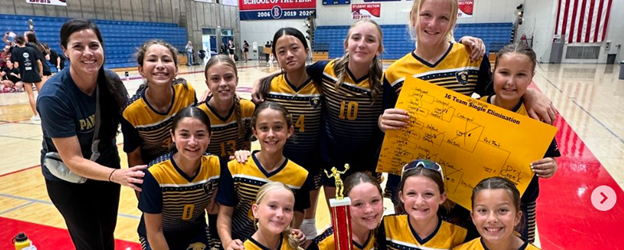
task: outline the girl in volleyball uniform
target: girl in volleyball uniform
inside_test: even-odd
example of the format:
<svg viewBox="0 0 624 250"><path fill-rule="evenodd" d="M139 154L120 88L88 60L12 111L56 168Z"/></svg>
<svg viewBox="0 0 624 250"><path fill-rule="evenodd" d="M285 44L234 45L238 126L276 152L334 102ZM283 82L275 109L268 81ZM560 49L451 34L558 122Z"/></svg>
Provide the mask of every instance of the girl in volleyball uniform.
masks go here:
<svg viewBox="0 0 624 250"><path fill-rule="evenodd" d="M134 95L128 102L122 114L123 118L121 123L124 137L124 151L129 154L140 147L141 157L142 161L146 164L160 156L168 152L171 141L171 137L170 132L172 119L178 111L197 102L194 89L184 81L177 81L172 86L173 96L171 105L168 111L163 113L155 110L146 99L145 94L145 89Z"/></svg>
<svg viewBox="0 0 624 250"><path fill-rule="evenodd" d="M254 205L252 205L252 211L257 229L255 233L243 243L245 249L250 250L254 249L259 250L273 249L282 250L295 250L299 249L299 243L291 227L294 211L295 197L293 191L287 186L280 182L269 182L261 187L256 197Z"/></svg>
<svg viewBox="0 0 624 250"><path fill-rule="evenodd" d="M348 73L342 83L337 87L338 77L335 70L336 60L328 62L318 62L308 68L309 74L320 78L325 96L320 143L320 151L323 160L331 166L343 167L345 163L349 163L351 167L344 176L357 171L364 171L375 172L378 157L377 153L383 139L383 134L377 126L377 120L382 111L382 98L380 94L377 99L372 97L372 89L368 75L356 79L348 68L344 69ZM333 180L324 178L323 185L334 186Z"/></svg>
<svg viewBox="0 0 624 250"><path fill-rule="evenodd" d="M260 144L261 150L253 152L246 162L242 163L235 160L229 162L227 170L223 173L216 201L220 204L218 219L218 225L219 235L225 249L242 247L244 241L253 235L255 231L254 218L251 209L260 187L269 182L280 182L288 186L295 193L294 218L293 228L298 228L304 216L304 210L310 207L309 193L312 187L312 181L307 170L287 158L283 153L287 139L291 137L294 132L294 128L290 113L281 105L275 102L265 101L257 107L252 119L251 124L254 135Z"/></svg>
<svg viewBox="0 0 624 250"><path fill-rule="evenodd" d="M122 131L124 135L124 150L127 154L129 166L146 164L169 151L169 147L171 140L170 132L172 119L178 111L186 107L197 103L194 90L184 79L176 78L178 72L177 63L177 50L172 45L161 40L148 40L138 50L137 55L138 71L145 79L145 83L140 86L136 93L127 103L122 113L123 118L121 123Z"/></svg>
<svg viewBox="0 0 624 250"><path fill-rule="evenodd" d="M319 176L319 167L320 163L318 155L318 140L320 131L322 104L323 93L319 85L310 78L303 84L298 87L293 86L286 78L284 73L272 79L269 93L264 100L280 103L291 113L294 126L294 139L289 140L284 148L284 154L291 160L299 164L312 173L314 177ZM315 180L315 186L320 186L320 180Z"/></svg>
<svg viewBox="0 0 624 250"><path fill-rule="evenodd" d="M465 45L458 43L450 43L448 49L439 61L434 64L429 63L412 52L399 59L389 66L384 73L384 109L393 108L397 101L406 77L411 76L457 92L469 96L473 93L484 95L486 94L486 88L491 80L489 60L485 57L480 61L470 62L470 54Z"/></svg>
<svg viewBox="0 0 624 250"><path fill-rule="evenodd" d="M250 150L251 146L251 135L250 120L256 106L251 101L239 98L236 93L236 88L238 84L238 74L235 62L225 55L219 55L211 58L206 64L205 71L206 83L212 94L205 102L199 104L198 107L205 112L210 117L213 134L208 149L209 153L225 158L233 156L235 151L240 150Z"/></svg>
<svg viewBox="0 0 624 250"><path fill-rule="evenodd" d="M224 117L221 116L207 103L210 99L205 102L200 103L197 107L204 111L210 117L213 134L211 138L211 142L208 147L208 152L221 157L226 157L233 156L235 151L242 150L250 150L251 132L249 125L255 106L251 101L243 99L239 99L240 110L240 114L237 114L236 108L233 106L229 114Z"/></svg>
<svg viewBox="0 0 624 250"><path fill-rule="evenodd" d="M257 193L261 186L271 181L281 182L291 188L295 194L295 211L300 212L309 207L309 191L312 185L312 180L308 177L308 171L287 158L275 171L267 172L256 156L257 151L254 151L246 163L240 163L235 160L229 162L227 170L223 173L216 200L223 206L233 207L234 211L232 215L231 228L232 239L239 239L243 241L249 238L255 231L251 211L251 207L255 200Z"/></svg>
<svg viewBox="0 0 624 250"><path fill-rule="evenodd" d="M195 176L189 176L183 173L172 158L173 154L169 153L161 156L151 163L145 175L139 202L139 209L145 213L162 214L162 228L167 242L171 249L186 249L194 244L200 243L205 246L209 246L209 229L205 217L205 209L213 199L219 183L221 168L220 160L217 156L206 155L202 157L200 168ZM138 230L140 241L143 249L149 249L144 217L142 215ZM224 168L227 163L223 162Z"/></svg>
<svg viewBox="0 0 624 250"><path fill-rule="evenodd" d="M206 211L214 204L214 197L219 184L221 172L226 166L226 162L215 156L204 154L210 140L210 120L204 112L193 106L183 109L173 118L170 135L175 146L173 152L161 156L152 162L146 171L143 179L142 190L139 196L139 208L143 213L138 230L143 249L202 249L219 248L214 243L210 244L210 231L205 218Z"/></svg>

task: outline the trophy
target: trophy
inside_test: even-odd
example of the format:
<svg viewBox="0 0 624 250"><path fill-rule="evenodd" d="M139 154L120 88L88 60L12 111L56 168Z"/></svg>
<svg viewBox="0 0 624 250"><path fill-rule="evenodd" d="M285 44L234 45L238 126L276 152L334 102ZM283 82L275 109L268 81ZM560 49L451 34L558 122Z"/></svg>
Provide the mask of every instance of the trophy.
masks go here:
<svg viewBox="0 0 624 250"><path fill-rule="evenodd" d="M340 175L345 173L349 168L349 164L345 164L345 170L339 172L336 167L331 167L331 176L325 169L324 171L328 178L334 178L336 187L336 198L329 200L332 219L332 225L334 232L334 238L335 250L352 250L352 237L350 215L350 208L351 202L349 198L344 198L343 194L344 186Z"/></svg>

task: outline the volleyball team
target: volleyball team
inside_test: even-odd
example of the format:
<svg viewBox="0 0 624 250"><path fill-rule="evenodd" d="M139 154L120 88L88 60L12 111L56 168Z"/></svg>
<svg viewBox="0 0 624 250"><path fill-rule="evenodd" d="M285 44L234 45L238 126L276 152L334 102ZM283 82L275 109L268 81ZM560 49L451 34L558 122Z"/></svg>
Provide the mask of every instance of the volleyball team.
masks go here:
<svg viewBox="0 0 624 250"><path fill-rule="evenodd" d="M71 62L70 66L50 78L40 92L37 104L44 133L42 168L50 198L64 217L76 249L113 249L120 185L135 188L142 213L138 234L143 249L205 249L220 248L229 250L276 249L335 249L332 228L317 234L315 217L319 191L322 186L327 199L335 197L334 181L328 173L332 167L342 168L346 162L351 166L344 175L344 195L351 198L352 243L355 249L534 249L535 205L539 193L538 178L549 178L555 175L558 152L555 140L543 158L530 164L536 175L522 197L512 181L499 177L484 178L473 190L471 211L447 201L442 167L431 160L416 159L402 167L402 176L389 175L385 189L380 188L381 175L374 170L385 131L407 127L408 112L394 107L406 76L414 76L466 95L477 93L482 101L550 123L554 120L554 109L546 97L528 87L535 73L536 54L524 45L510 44L501 49L492 70L480 39L466 36L455 43L452 32L457 20L457 0L415 0L410 14L409 29L417 39L416 49L393 63L384 71L381 62L383 33L379 25L370 20L360 20L351 25L344 43L345 54L339 59L305 64L310 52L305 36L295 28L281 28L274 34L272 51L282 71L257 80L253 89L253 101L242 99L235 93L239 78L235 62L226 55L213 56L206 65L204 73L210 94L206 100L197 101L194 88L178 75L177 50L167 42L156 40L147 41L137 52L138 70L145 82L129 99L122 82L115 74L102 68L104 62L103 41L97 26L88 20L69 20L61 30L61 46ZM73 183L51 170L50 153L57 153L70 171L86 179L84 183ZM119 123L123 134L129 168L121 168L115 140ZM384 216L383 197L392 197L397 214ZM251 141L257 141L261 148L251 152ZM466 81L459 81L456 74L467 74Z"/></svg>

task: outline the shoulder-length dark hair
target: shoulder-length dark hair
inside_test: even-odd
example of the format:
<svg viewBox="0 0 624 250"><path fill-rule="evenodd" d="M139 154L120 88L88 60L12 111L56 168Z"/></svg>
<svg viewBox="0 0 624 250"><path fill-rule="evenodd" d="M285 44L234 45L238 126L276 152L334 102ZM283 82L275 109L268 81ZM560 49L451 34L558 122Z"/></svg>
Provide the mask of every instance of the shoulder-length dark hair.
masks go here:
<svg viewBox="0 0 624 250"><path fill-rule="evenodd" d="M305 50L309 52L309 47L305 37L300 31L295 28L289 27L285 27L279 29L274 35L272 42L271 50L271 54L273 54L277 59L276 50L276 44L278 39L284 36L288 35L293 36L299 40L302 44ZM259 92L262 96L266 96L270 89L271 80L282 73L278 74L274 74L270 76L264 78L260 80Z"/></svg>
<svg viewBox="0 0 624 250"><path fill-rule="evenodd" d="M99 69L97 79L97 85L99 89L99 96L101 117L99 137L103 143L109 143L114 140L118 132L118 127L121 117L121 111L127 99L127 94L119 77L107 76L103 67ZM104 45L100 31L96 24L89 20L85 19L73 19L64 23L60 31L60 38L61 46L66 52L70 36L74 33L84 30L92 30L97 37L103 49ZM106 63L104 59L103 64Z"/></svg>

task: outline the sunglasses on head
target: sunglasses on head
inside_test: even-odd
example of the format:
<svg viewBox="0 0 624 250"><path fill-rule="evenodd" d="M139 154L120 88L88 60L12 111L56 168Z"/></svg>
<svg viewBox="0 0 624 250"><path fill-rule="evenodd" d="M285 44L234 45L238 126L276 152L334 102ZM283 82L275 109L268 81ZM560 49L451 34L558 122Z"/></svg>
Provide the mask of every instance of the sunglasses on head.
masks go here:
<svg viewBox="0 0 624 250"><path fill-rule="evenodd" d="M402 174L403 174L407 171L421 167L426 169L433 170L439 172L443 180L444 180L444 176L442 168L439 164L433 161L426 159L417 159L405 164L402 168Z"/></svg>

